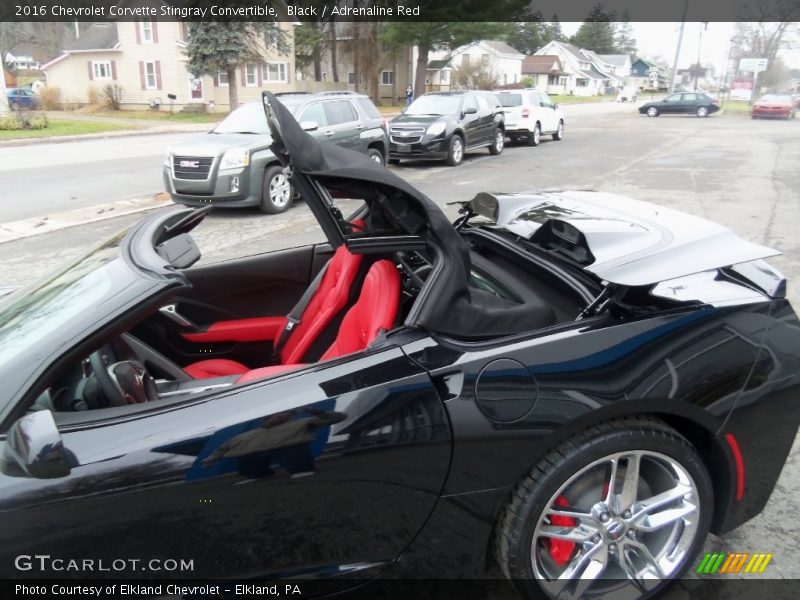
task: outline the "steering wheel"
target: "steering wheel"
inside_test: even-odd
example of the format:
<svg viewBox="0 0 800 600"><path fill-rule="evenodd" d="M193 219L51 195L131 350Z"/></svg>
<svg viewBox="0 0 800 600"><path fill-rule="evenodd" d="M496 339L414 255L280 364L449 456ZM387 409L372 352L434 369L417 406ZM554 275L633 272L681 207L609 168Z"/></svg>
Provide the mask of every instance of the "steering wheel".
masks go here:
<svg viewBox="0 0 800 600"><path fill-rule="evenodd" d="M153 380L142 363L137 360L123 360L106 366L103 356L102 348L90 354L89 359L92 370L108 406L124 406L130 404L142 403L157 397L157 392Z"/></svg>

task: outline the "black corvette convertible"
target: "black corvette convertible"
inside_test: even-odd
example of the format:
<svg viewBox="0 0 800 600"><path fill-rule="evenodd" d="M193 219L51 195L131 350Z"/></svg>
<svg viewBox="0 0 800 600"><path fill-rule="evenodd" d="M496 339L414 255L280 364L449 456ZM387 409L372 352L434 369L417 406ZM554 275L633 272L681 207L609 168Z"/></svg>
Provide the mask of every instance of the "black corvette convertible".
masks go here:
<svg viewBox="0 0 800 600"><path fill-rule="evenodd" d="M4 298L0 307L0 376L3 382L0 493L2 578L92 577L83 559L115 565L112 575L131 578L163 576L152 564L189 559L193 570L167 576L260 582L299 577L338 580L341 590L369 578L509 578L524 597L645 598L657 593L691 566L708 532L725 533L763 510L787 457L800 421L800 333L782 275L762 260L777 252L745 241L721 226L664 208L596 192L545 192L517 195L481 194L461 206L460 218L452 225L432 201L381 166L340 147L320 145L302 129L274 96L264 94L274 150L330 242L203 266L191 233L208 209L159 212L48 278ZM347 219L336 206L340 197L364 201Z"/></svg>

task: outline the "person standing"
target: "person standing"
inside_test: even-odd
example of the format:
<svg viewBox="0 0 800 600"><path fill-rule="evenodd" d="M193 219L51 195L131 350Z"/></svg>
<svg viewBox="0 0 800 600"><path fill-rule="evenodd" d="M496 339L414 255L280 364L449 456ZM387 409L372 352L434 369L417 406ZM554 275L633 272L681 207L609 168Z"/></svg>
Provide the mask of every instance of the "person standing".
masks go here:
<svg viewBox="0 0 800 600"><path fill-rule="evenodd" d="M411 85L409 84L406 89L406 104L407 106L411 104L413 100L413 89Z"/></svg>

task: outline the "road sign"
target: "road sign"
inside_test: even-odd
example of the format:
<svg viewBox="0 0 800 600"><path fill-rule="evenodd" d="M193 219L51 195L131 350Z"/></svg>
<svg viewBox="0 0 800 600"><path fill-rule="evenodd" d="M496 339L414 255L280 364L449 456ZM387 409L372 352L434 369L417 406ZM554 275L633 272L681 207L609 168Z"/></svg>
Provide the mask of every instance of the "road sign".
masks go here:
<svg viewBox="0 0 800 600"><path fill-rule="evenodd" d="M740 58L739 69L741 71L747 71L755 73L766 71L768 64L768 59L764 58Z"/></svg>

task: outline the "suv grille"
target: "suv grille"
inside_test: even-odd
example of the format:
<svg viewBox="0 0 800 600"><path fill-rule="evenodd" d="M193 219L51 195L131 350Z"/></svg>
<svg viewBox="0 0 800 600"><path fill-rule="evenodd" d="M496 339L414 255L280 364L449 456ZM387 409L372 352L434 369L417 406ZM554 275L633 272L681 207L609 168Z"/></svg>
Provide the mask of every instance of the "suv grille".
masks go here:
<svg viewBox="0 0 800 600"><path fill-rule="evenodd" d="M173 173L175 178L189 180L203 180L207 179L213 161L213 157L202 157L176 156L173 156Z"/></svg>
<svg viewBox="0 0 800 600"><path fill-rule="evenodd" d="M393 126L390 130L390 138L393 143L408 144L419 142L424 134L425 128L418 126Z"/></svg>

